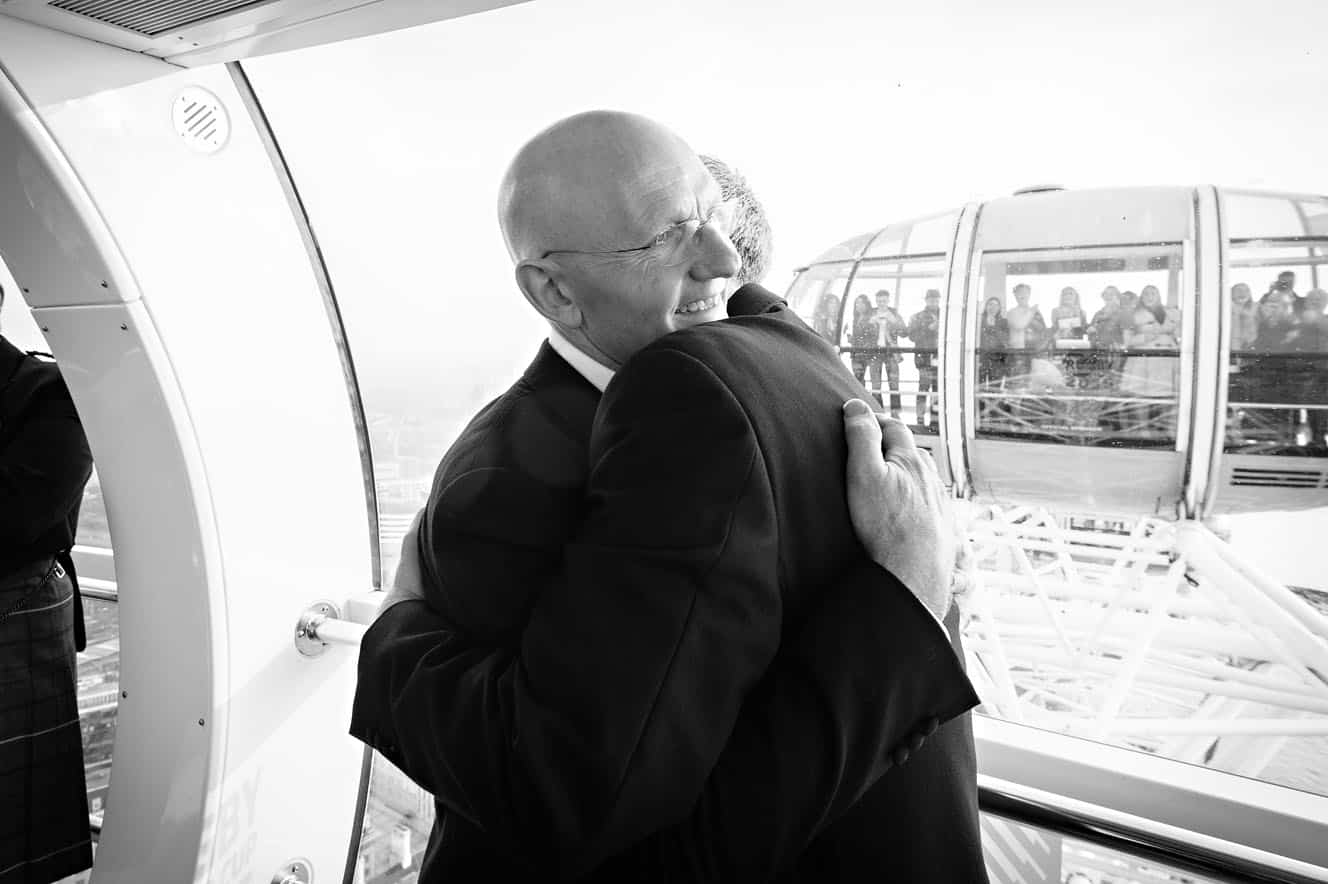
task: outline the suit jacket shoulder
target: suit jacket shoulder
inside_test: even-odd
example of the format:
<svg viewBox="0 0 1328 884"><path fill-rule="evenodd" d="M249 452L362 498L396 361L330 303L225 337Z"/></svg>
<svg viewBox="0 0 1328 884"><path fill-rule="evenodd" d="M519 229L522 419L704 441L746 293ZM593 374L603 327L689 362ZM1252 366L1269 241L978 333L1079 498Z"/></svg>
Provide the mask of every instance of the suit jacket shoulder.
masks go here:
<svg viewBox="0 0 1328 884"><path fill-rule="evenodd" d="M522 627L538 586L557 567L563 548L580 517L582 493L588 470L587 441L599 393L545 343L522 378L478 414L462 432L438 466L419 535L421 561L429 603L472 639L510 638Z"/></svg>

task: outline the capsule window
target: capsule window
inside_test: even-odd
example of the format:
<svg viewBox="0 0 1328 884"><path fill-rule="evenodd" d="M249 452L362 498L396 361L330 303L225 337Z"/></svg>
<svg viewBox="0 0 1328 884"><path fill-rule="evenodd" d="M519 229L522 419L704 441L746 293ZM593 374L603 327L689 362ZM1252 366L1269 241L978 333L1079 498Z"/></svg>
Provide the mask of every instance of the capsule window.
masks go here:
<svg viewBox="0 0 1328 884"><path fill-rule="evenodd" d="M838 262L829 264L815 265L801 271L794 281L786 297L790 306L801 319L832 343L838 345L840 341L839 329L840 317L849 277L853 267L852 262Z"/></svg>
<svg viewBox="0 0 1328 884"><path fill-rule="evenodd" d="M1182 252L1180 244L1153 244L1065 250L984 254L977 296L972 299L976 365L977 437L1050 443L1135 448L1169 448L1175 445L1180 385Z"/></svg>
<svg viewBox="0 0 1328 884"><path fill-rule="evenodd" d="M1233 242L1229 248L1226 275L1230 298L1228 400L1224 449L1229 453L1271 456L1328 457L1328 237L1279 240L1264 239Z"/></svg>
<svg viewBox="0 0 1328 884"><path fill-rule="evenodd" d="M848 366L885 408L911 425L916 433L937 433L939 416L939 371L938 344L941 320L941 294L945 288L946 263L943 255L863 260L852 280L840 332L840 345Z"/></svg>

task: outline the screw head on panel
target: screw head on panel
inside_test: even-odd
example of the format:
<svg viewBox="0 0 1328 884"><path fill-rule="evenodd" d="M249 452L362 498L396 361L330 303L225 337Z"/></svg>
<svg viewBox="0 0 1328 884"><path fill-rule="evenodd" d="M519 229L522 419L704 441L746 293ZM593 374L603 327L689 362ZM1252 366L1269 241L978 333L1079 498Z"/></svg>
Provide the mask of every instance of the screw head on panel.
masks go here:
<svg viewBox="0 0 1328 884"><path fill-rule="evenodd" d="M309 860L302 858L297 858L290 861L277 871L272 880L272 884L313 884L313 868Z"/></svg>

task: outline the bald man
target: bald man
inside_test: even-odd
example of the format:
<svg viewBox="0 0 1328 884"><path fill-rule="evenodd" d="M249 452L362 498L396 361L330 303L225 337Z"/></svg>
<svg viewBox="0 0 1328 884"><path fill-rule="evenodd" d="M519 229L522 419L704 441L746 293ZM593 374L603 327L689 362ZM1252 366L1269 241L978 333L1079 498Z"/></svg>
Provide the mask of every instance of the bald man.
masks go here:
<svg viewBox="0 0 1328 884"><path fill-rule="evenodd" d="M849 415L868 443L848 462L840 404L863 393L827 345L768 292L750 285L726 299L727 280L739 269L717 184L681 138L645 118L596 111L560 122L533 139L516 157L500 190L500 217L522 295L550 322L550 338L520 381L476 417L445 456L413 541L423 599L392 597L363 642L353 730L437 796L440 812L422 871L422 882L492 877L695 880L842 879L866 861L889 872L859 836L828 838L865 791L977 700L937 619L945 615L954 550L935 476L898 425L890 426L892 469L875 453L872 415ZM967 821L946 821L942 839L962 843ZM981 880L980 850L961 876L929 880ZM869 479L844 483L850 467Z"/></svg>

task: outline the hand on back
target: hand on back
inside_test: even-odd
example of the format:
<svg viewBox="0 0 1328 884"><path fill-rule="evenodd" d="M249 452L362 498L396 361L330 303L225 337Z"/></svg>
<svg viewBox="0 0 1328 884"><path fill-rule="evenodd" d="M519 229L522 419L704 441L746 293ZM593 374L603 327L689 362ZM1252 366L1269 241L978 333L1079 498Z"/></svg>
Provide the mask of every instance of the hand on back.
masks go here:
<svg viewBox="0 0 1328 884"><path fill-rule="evenodd" d="M864 401L854 399L844 404L844 424L848 444L847 491L851 520L858 536L874 562L894 574L941 620L948 611L953 592L966 583L966 549L955 512L929 453L918 448L908 427L899 420L874 413Z"/></svg>

